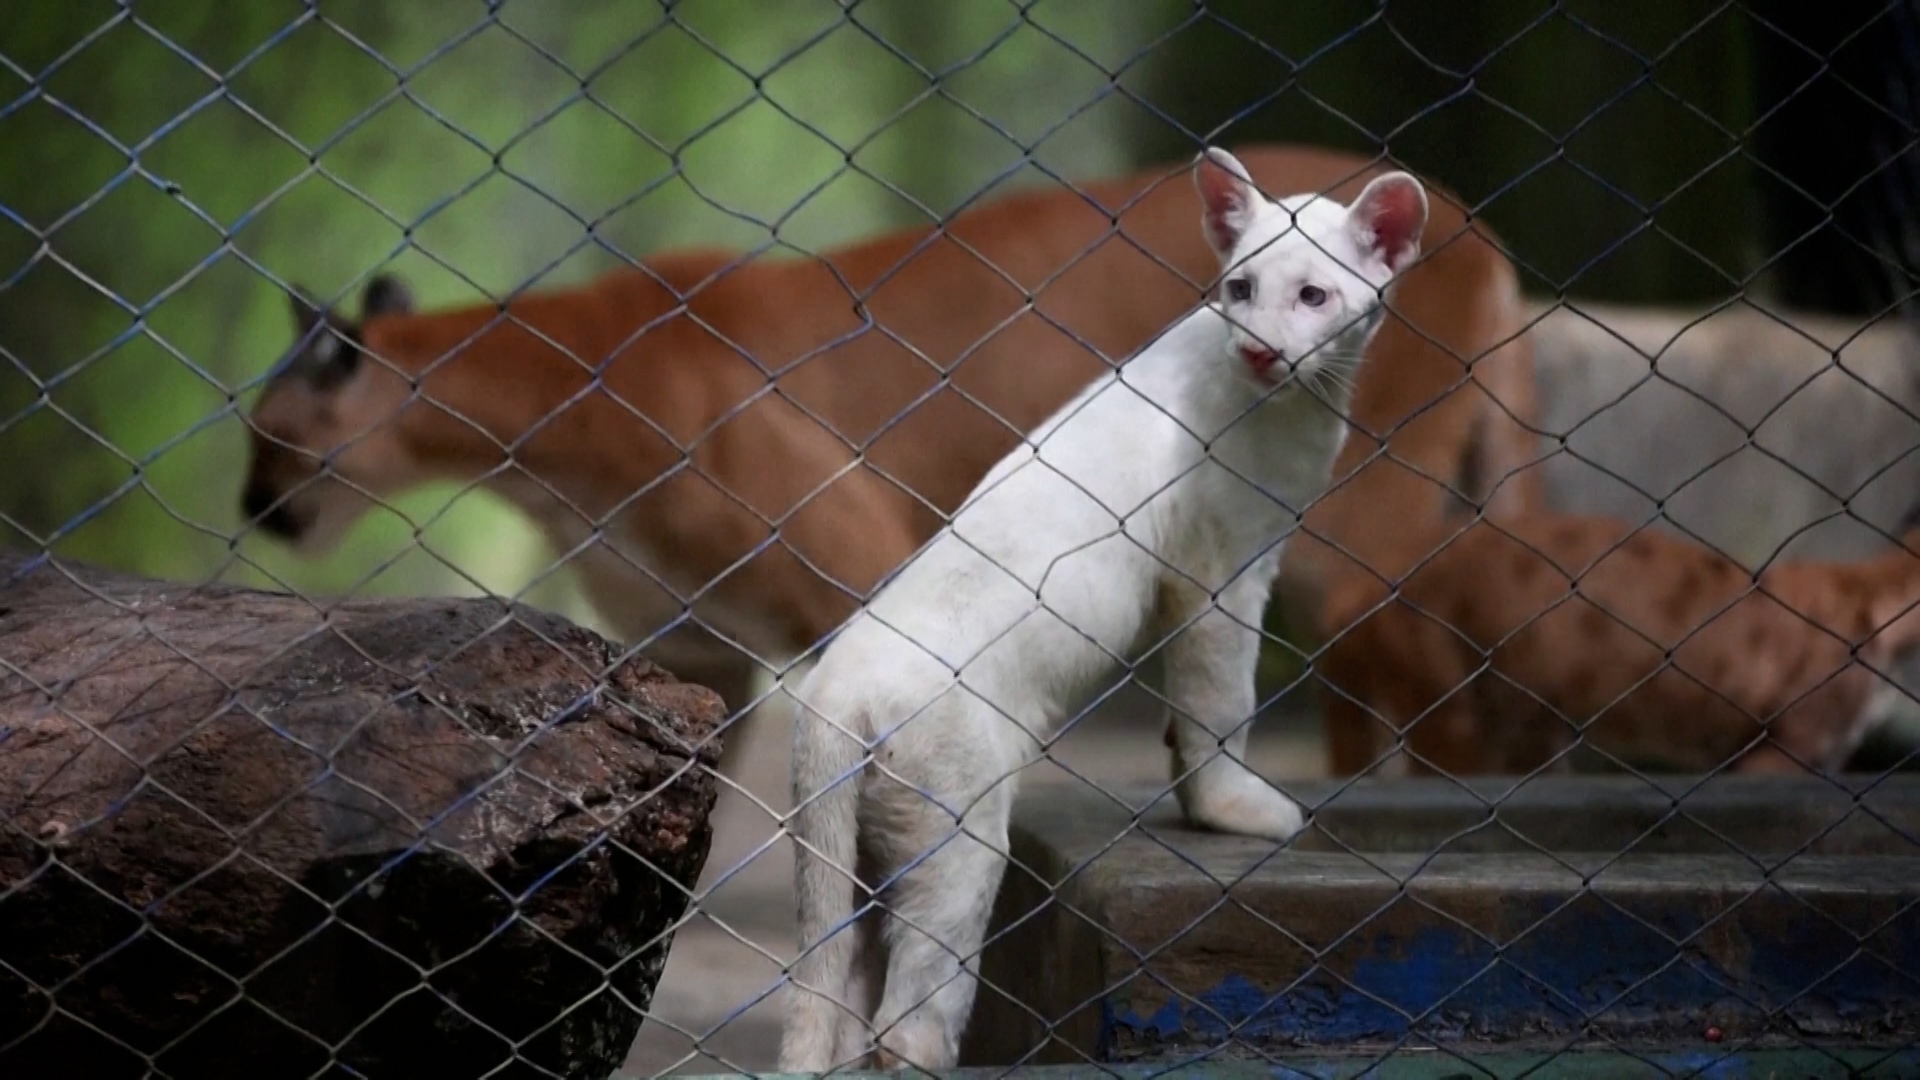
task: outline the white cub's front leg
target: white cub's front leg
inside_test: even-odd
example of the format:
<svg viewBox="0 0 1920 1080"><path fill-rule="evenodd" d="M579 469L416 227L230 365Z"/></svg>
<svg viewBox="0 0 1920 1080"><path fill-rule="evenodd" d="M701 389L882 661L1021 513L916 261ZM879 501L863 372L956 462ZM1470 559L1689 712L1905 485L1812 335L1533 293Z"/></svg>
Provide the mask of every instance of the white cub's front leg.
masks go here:
<svg viewBox="0 0 1920 1080"><path fill-rule="evenodd" d="M1164 651L1165 692L1171 706L1174 741L1173 767L1178 801L1190 822L1217 831L1281 840L1291 838L1305 825L1301 807L1244 764L1246 745L1256 704L1255 675L1261 636L1258 629L1269 591L1264 583L1244 580L1229 588L1217 603L1175 636Z"/></svg>

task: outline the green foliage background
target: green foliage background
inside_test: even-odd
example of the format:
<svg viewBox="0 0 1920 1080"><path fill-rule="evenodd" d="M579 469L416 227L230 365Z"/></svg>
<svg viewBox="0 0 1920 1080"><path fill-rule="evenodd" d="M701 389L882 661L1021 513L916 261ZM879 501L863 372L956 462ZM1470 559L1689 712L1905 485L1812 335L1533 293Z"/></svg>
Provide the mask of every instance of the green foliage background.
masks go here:
<svg viewBox="0 0 1920 1080"><path fill-rule="evenodd" d="M1512 244L1535 292L1650 300L1715 300L1758 261L1751 171L1736 151L1752 105L1746 66L1751 22L1682 0L1595 0L1589 3L1222 0L1203 17L1186 0L871 0L848 7L830 0L565 0L325 0L11 1L0 12L0 541L175 579L232 578L317 592L515 592L543 571L551 554L519 519L481 492L421 491L364 525L335 557L308 563L236 530L250 384L291 342L279 278L339 297L383 265L404 274L426 305L471 301L523 286L576 283L628 256L689 244L826 246L949 212L989 183L1051 183L1021 156L1071 179L1192 155L1196 137L1245 112L1222 139L1285 138L1392 152L1473 200ZM546 578L526 598L583 619L589 616L563 575Z"/></svg>

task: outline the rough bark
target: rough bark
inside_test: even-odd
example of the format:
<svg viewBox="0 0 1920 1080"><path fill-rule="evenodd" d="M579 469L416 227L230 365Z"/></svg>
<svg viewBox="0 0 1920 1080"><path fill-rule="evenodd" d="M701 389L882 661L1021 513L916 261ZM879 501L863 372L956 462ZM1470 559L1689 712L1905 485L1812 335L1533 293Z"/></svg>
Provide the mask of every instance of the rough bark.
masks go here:
<svg viewBox="0 0 1920 1080"><path fill-rule="evenodd" d="M558 617L489 600L373 599L326 603L226 586L190 588L0 553L0 1076L141 1076L151 1065L168 1077L609 1075L632 1043L709 846L720 701Z"/></svg>

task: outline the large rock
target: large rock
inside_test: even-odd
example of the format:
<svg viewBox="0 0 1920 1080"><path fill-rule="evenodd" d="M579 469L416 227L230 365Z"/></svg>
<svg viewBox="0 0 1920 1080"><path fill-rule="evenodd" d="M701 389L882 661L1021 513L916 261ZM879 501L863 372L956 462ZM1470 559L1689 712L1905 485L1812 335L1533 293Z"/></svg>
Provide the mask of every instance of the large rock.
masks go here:
<svg viewBox="0 0 1920 1080"><path fill-rule="evenodd" d="M169 1077L609 1075L638 1030L708 848L721 702L557 617L487 600L354 600L330 604L230 587L182 587L0 553L0 1076L139 1076L152 1064Z"/></svg>

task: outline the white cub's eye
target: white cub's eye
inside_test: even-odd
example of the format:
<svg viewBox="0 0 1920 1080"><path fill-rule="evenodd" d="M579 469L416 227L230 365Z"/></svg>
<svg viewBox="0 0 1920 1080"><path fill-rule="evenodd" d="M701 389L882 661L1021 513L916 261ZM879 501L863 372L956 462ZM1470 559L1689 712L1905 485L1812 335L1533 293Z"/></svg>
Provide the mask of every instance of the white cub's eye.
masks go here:
<svg viewBox="0 0 1920 1080"><path fill-rule="evenodd" d="M1298 295L1301 302L1310 307L1320 307L1328 297L1325 290L1317 286L1309 284L1301 287Z"/></svg>
<svg viewBox="0 0 1920 1080"><path fill-rule="evenodd" d="M1227 294L1230 300L1241 302L1249 300L1253 293L1253 286L1251 280L1246 278L1237 278L1229 280L1226 284Z"/></svg>

